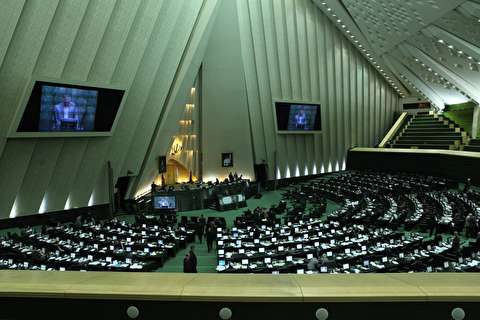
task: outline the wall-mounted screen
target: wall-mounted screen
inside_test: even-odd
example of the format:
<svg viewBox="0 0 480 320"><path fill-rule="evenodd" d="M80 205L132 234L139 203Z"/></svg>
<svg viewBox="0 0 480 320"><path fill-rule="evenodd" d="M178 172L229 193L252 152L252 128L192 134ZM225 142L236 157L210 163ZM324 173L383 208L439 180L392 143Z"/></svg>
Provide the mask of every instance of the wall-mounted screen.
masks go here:
<svg viewBox="0 0 480 320"><path fill-rule="evenodd" d="M222 167L233 167L233 153L222 153Z"/></svg>
<svg viewBox="0 0 480 320"><path fill-rule="evenodd" d="M286 102L275 102L275 106L277 129L279 133L306 133L321 132L321 112L319 104L298 103Z"/></svg>
<svg viewBox="0 0 480 320"><path fill-rule="evenodd" d="M171 210L176 209L176 197L174 196L155 196L154 199L154 209L167 209Z"/></svg>
<svg viewBox="0 0 480 320"><path fill-rule="evenodd" d="M111 130L122 101L125 90L113 89L36 81L34 85L16 132L108 132Z"/></svg>

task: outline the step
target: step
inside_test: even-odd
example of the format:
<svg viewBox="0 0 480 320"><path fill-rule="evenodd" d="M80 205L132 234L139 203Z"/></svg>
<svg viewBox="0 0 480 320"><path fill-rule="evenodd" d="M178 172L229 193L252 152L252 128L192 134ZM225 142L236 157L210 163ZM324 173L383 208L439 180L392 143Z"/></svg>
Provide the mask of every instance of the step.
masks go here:
<svg viewBox="0 0 480 320"><path fill-rule="evenodd" d="M469 145L473 146L477 146L476 145L480 146L480 139L472 139L469 141Z"/></svg>
<svg viewBox="0 0 480 320"><path fill-rule="evenodd" d="M427 117L415 117L411 119L411 121L418 122L433 122L444 121L439 119L441 118Z"/></svg>
<svg viewBox="0 0 480 320"><path fill-rule="evenodd" d="M424 124L410 123L407 128L445 128L450 129L451 127L449 125L442 123L438 123ZM452 128L453 129L453 126Z"/></svg>
<svg viewBox="0 0 480 320"><path fill-rule="evenodd" d="M436 149L449 150L451 146L449 145L441 145L413 144L398 144L396 143L392 145L392 148L402 148L421 149Z"/></svg>
<svg viewBox="0 0 480 320"><path fill-rule="evenodd" d="M414 119L435 119L437 118L433 115L425 114L416 114L414 117Z"/></svg>
<svg viewBox="0 0 480 320"><path fill-rule="evenodd" d="M398 139L418 140L442 140L455 141L459 141L461 140L461 136L453 136L455 137L447 136L439 136L433 135L429 136L407 135L408 136L401 135L403 136L399 136Z"/></svg>
<svg viewBox="0 0 480 320"><path fill-rule="evenodd" d="M452 131L448 132L434 131L427 130L423 131L422 130L412 131L407 130L402 133L402 136L444 136L455 137L459 139L463 136L461 132L456 132Z"/></svg>
<svg viewBox="0 0 480 320"><path fill-rule="evenodd" d="M436 120L430 120L426 121L422 120L415 120L417 121L412 120L409 124L411 125L415 124L416 125L421 125L438 124L445 124L445 122Z"/></svg>
<svg viewBox="0 0 480 320"><path fill-rule="evenodd" d="M404 129L409 130L423 130L423 131L427 130L438 131L445 130L449 130L455 132L455 129L457 128L453 128L446 126L408 126Z"/></svg>
<svg viewBox="0 0 480 320"><path fill-rule="evenodd" d="M480 146L475 145L471 146L473 145L467 145L465 146L464 146L463 150L466 151L480 152Z"/></svg>
<svg viewBox="0 0 480 320"><path fill-rule="evenodd" d="M403 144L413 144L411 145L420 144L427 144L438 145L436 144L445 145L455 145L456 143L459 144L458 140L421 140L423 141L416 140L404 139L400 139L396 141L396 143Z"/></svg>
<svg viewBox="0 0 480 320"><path fill-rule="evenodd" d="M451 133L455 133L455 130L452 128L413 128L407 127L405 130L405 132L442 132Z"/></svg>

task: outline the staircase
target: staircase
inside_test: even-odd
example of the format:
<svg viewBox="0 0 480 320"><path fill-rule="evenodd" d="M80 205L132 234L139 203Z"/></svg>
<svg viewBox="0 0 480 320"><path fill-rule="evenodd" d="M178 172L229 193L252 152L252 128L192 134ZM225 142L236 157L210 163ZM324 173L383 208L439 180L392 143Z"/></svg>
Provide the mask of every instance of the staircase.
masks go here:
<svg viewBox="0 0 480 320"><path fill-rule="evenodd" d="M463 150L466 151L480 152L480 139L471 139L468 144L463 147Z"/></svg>
<svg viewBox="0 0 480 320"><path fill-rule="evenodd" d="M463 143L467 141L468 137L466 132L451 121L434 113L424 112L422 113L418 113L411 118L400 133L395 138L390 145L391 148L434 149L458 150Z"/></svg>

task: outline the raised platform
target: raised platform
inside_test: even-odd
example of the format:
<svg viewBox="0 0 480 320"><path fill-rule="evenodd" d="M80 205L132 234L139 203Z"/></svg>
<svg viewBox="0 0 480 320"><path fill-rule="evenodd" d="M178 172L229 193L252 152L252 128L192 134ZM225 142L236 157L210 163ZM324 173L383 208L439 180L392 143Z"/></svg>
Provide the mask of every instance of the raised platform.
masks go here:
<svg viewBox="0 0 480 320"><path fill-rule="evenodd" d="M217 185L213 184L200 184L202 185L190 184L180 185L180 187L173 190L161 190L159 187L154 193L150 192L137 199L140 205L145 204L146 207L150 207L151 203L150 202L153 196L176 196L176 201L177 211L181 212L184 211L198 210L208 208L210 203L217 201L218 195L229 194L247 194L248 192L249 181L245 180L240 180L230 183L222 183ZM187 187L187 189L181 188L183 187Z"/></svg>
<svg viewBox="0 0 480 320"><path fill-rule="evenodd" d="M478 171L480 167L480 152L428 149L401 149L379 148L362 148L358 147L349 150L347 158L347 169L354 170L370 169L374 170L404 172L441 176L464 181L469 177L474 184L480 185L480 175Z"/></svg>
<svg viewBox="0 0 480 320"><path fill-rule="evenodd" d="M48 318L93 319L127 319L125 312L129 306L137 306L141 319L175 318L180 319L218 319L218 311L223 307L229 307L233 312L233 319L263 319L267 318L284 319L315 319L315 310L322 307L327 309L332 319L406 319L414 313L416 319L450 319L451 308L460 307L466 311L468 320L480 318L480 275L471 273L459 274L376 274L344 275L245 275L130 273L1 271L0 276L0 300L3 305L0 316L23 319L30 315L40 319L49 314Z"/></svg>

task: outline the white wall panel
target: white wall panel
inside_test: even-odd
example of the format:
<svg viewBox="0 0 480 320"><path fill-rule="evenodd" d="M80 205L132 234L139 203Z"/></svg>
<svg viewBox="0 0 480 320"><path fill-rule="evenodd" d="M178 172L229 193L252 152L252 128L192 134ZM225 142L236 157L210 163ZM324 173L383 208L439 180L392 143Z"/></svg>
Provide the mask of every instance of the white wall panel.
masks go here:
<svg viewBox="0 0 480 320"><path fill-rule="evenodd" d="M45 192L46 211L52 211L63 210L67 199L72 189L74 189L75 174L80 166L83 158L83 155L87 149L87 145L88 139L66 139L63 145L58 158L55 164L55 170L52 174Z"/></svg>
<svg viewBox="0 0 480 320"><path fill-rule="evenodd" d="M106 171L106 161L112 160L115 177L126 174L127 169L138 173L156 124L159 120L165 97L170 89L177 67L202 5L215 0L137 0L30 0L26 1L9 1L3 4L0 16L0 95L0 178L2 182L0 191L0 217L8 217L14 202L17 215L34 213L43 201L43 210L52 211L64 209L67 198L73 208L87 205L93 190L95 190L95 203L108 203ZM22 94L32 77L49 77L61 80L85 81L89 83L120 86L128 90L123 111L119 119L117 129L112 137L100 138L42 139L7 139L7 133L13 117L18 110Z"/></svg>
<svg viewBox="0 0 480 320"><path fill-rule="evenodd" d="M0 218L8 218L9 216L17 194L20 189L34 149L35 144L29 141L16 140L6 146L4 154L0 160L0 173L1 171L0 188L0 214ZM19 212L13 212L14 217Z"/></svg>
<svg viewBox="0 0 480 320"><path fill-rule="evenodd" d="M394 94L382 78L358 52L329 19L308 0L237 0L239 15L243 62L245 70L250 114L256 161L261 161L264 150L269 154L277 153L279 167L284 178L288 169L290 175L294 176L298 163L301 176L307 171L311 173L314 163L319 173L322 165L327 169L342 168L348 148L354 145L370 146L378 142L385 128L391 124L391 117L384 114L391 114L398 106L396 98L386 99ZM272 99L320 102L322 106L322 133L314 136L302 135L277 135L274 127L272 103ZM270 178L274 175L274 159L267 156Z"/></svg>
<svg viewBox="0 0 480 320"><path fill-rule="evenodd" d="M171 139L174 134L178 133L178 121L185 109L185 103L190 100L186 99L190 94L190 90L196 79L203 59L208 46L208 40L215 21L219 6L219 1L213 0L205 3L201 8L198 17L195 22L195 27L190 37L182 59L180 63L173 82L171 91L165 104L165 112L157 125L142 166L142 171L135 183L135 190L141 191L150 185L157 172L158 164L157 159L159 155L163 155L167 149L171 144ZM223 117L219 115L215 115L209 119L215 122ZM227 107L224 100L221 105L224 109ZM189 148L188 143L183 147ZM189 161L193 161L193 155ZM193 174L195 174L195 168L193 168ZM201 87L203 87L203 78L202 83Z"/></svg>
<svg viewBox="0 0 480 320"><path fill-rule="evenodd" d="M0 72L0 90L2 97L0 104L0 155L5 147L7 134L13 117L21 100L22 94L27 84L35 65L36 60L43 43L58 4L58 0L47 0L43 1L27 1L17 22L16 28L8 47Z"/></svg>
<svg viewBox="0 0 480 320"><path fill-rule="evenodd" d="M87 206L93 191L95 204L108 202L106 162L111 160L115 178L130 171L140 175L136 183L139 188L155 173L155 159L169 144L173 128L167 122L179 116L170 109L181 100L180 91L192 83L206 47L209 18L213 19L218 0L24 0L5 2L0 16L0 217L8 217L15 202L15 215L33 214L42 203L46 211L62 210L68 200L71 207ZM388 126L393 112L398 106L397 98L379 75L345 38L332 22L309 0L236 0L240 49L237 72L243 72L244 79L233 73L244 105L242 123L231 129L249 132L253 145L242 163L252 156L255 163L267 160L270 178L274 177L277 163L282 176L290 175L310 173L342 166L347 148L353 145L372 145ZM31 77L47 77L124 87L128 91L114 136L102 138L43 139L7 139L7 133L15 113L21 108L20 101ZM323 133L316 135L277 135L275 125L273 99L321 102ZM193 33L196 40L188 45ZM245 170L251 170L251 162Z"/></svg>
<svg viewBox="0 0 480 320"><path fill-rule="evenodd" d="M17 24L20 15L25 4L25 0L17 0L19 1L14 1L8 6L2 6L2 10L0 12L0 66L1 66Z"/></svg>
<svg viewBox="0 0 480 320"><path fill-rule="evenodd" d="M38 212L51 176L56 167L56 163L62 149L63 144L55 139L47 139L37 141L33 150L31 158L20 189L18 192L17 203L18 216L25 214L29 214Z"/></svg>
<svg viewBox="0 0 480 320"><path fill-rule="evenodd" d="M238 21L236 1L223 1L218 13L204 57L202 68L202 134L203 176L205 181L217 177L221 179L227 177L230 172L236 172L250 178L254 178L251 136L244 72L241 53L240 38L238 23L231 23ZM222 168L221 163L221 156L222 152L233 152L233 167Z"/></svg>

